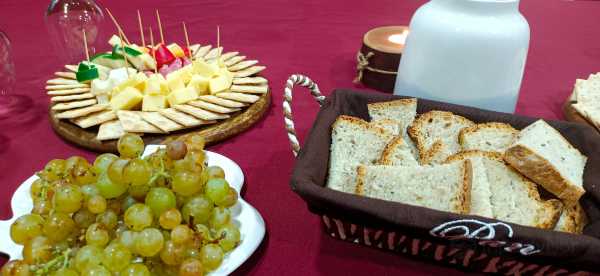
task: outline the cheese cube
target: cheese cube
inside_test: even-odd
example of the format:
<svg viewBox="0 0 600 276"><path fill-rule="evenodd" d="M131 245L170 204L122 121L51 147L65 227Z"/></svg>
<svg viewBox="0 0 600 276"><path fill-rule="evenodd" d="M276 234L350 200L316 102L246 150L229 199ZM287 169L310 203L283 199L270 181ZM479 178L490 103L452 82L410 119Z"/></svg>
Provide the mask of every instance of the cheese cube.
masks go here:
<svg viewBox="0 0 600 276"><path fill-rule="evenodd" d="M232 83L233 82L234 74L231 72L226 68L221 68L219 71L218 75L223 75L227 77L228 81L228 82Z"/></svg>
<svg viewBox="0 0 600 276"><path fill-rule="evenodd" d="M184 51L177 43L173 43L167 46L167 47L171 53L177 57L184 57L185 55Z"/></svg>
<svg viewBox="0 0 600 276"><path fill-rule="evenodd" d="M198 96L193 88L189 87L185 88L182 88L174 91L169 94L167 98L169 104L172 106L179 104L182 104L196 99Z"/></svg>
<svg viewBox="0 0 600 276"><path fill-rule="evenodd" d="M209 93L207 93L208 91L209 79L200 75L196 75L198 74L192 76L191 80L186 87L190 87L194 89L198 95L204 95Z"/></svg>
<svg viewBox="0 0 600 276"><path fill-rule="evenodd" d="M162 95L144 95L142 105L142 111L157 111L159 110L168 108L168 104L166 96Z"/></svg>
<svg viewBox="0 0 600 276"><path fill-rule="evenodd" d="M182 88L185 88L185 84L183 80L179 71L175 71L167 75L166 80L168 87L171 92L174 91L178 90Z"/></svg>
<svg viewBox="0 0 600 276"><path fill-rule="evenodd" d="M219 92L222 92L226 90L231 86L232 82L230 78L226 75L219 75L214 77L209 80L209 90L211 94L215 94Z"/></svg>
<svg viewBox="0 0 600 276"><path fill-rule="evenodd" d="M210 78L218 74L219 70L219 68L218 64L214 63L215 62L208 63L204 61L200 60L192 62L194 73L197 74L201 75L207 78Z"/></svg>
<svg viewBox="0 0 600 276"><path fill-rule="evenodd" d="M143 96L141 92L135 88L131 87L127 87L121 91L117 94L113 96L110 102L111 107L115 110L129 110L137 106L142 100Z"/></svg>
<svg viewBox="0 0 600 276"><path fill-rule="evenodd" d="M91 93L95 95L109 95L112 90L113 86L112 85L112 81L108 80L95 79L91 81Z"/></svg>
<svg viewBox="0 0 600 276"><path fill-rule="evenodd" d="M180 75L182 79L186 85L190 82L193 75L194 75L194 71L192 63L187 65L177 71Z"/></svg>
<svg viewBox="0 0 600 276"><path fill-rule="evenodd" d="M118 94L126 88L129 87L133 87L140 91L144 91L146 83L147 77L144 73L140 72L136 74L131 76L125 81L121 83L113 88L112 93L114 95Z"/></svg>

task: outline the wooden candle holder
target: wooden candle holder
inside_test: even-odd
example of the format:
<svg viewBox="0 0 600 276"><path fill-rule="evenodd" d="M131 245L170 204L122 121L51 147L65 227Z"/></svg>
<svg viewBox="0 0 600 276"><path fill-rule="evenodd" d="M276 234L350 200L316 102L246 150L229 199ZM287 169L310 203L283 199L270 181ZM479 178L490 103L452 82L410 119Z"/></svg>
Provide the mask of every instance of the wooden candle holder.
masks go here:
<svg viewBox="0 0 600 276"><path fill-rule="evenodd" d="M397 71L404 46L404 42L405 38L408 33L408 26L386 26L372 29L365 34L363 38L363 42L361 50L357 54L357 76L354 83L361 83L368 87L388 93L392 93L394 88Z"/></svg>

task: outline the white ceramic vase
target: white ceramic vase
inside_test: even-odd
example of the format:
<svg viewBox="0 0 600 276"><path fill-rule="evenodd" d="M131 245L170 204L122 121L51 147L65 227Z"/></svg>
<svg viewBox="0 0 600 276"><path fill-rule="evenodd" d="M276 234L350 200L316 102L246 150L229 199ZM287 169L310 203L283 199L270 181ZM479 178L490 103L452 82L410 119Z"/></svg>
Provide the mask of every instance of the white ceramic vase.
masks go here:
<svg viewBox="0 0 600 276"><path fill-rule="evenodd" d="M524 69L529 45L530 31L528 23L519 11L519 0L432 0L417 10L410 22L410 31L400 64L394 91L395 95L405 95L477 107L492 110L512 113L515 109Z"/></svg>

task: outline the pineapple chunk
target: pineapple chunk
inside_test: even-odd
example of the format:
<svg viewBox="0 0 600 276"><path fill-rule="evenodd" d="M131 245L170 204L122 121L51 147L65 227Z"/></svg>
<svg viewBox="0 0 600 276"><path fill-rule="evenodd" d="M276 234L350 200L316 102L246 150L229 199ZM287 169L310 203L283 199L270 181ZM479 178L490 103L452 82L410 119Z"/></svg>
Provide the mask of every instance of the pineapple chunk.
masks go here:
<svg viewBox="0 0 600 276"><path fill-rule="evenodd" d="M172 92L168 95L167 99L171 107L178 104L182 104L196 99L198 96L193 88L189 87L185 88L186 87L179 89Z"/></svg>
<svg viewBox="0 0 600 276"><path fill-rule="evenodd" d="M142 111L156 111L167 108L168 104L166 96L162 95L144 95L142 105Z"/></svg>
<svg viewBox="0 0 600 276"><path fill-rule="evenodd" d="M166 80L168 87L171 92L178 90L182 88L185 88L185 84L183 80L179 71L175 71L167 75Z"/></svg>
<svg viewBox="0 0 600 276"><path fill-rule="evenodd" d="M118 93L119 94L114 95L110 101L110 104L113 110L129 110L137 106L142 100L143 96L141 92L135 88L131 87L127 87Z"/></svg>
<svg viewBox="0 0 600 276"><path fill-rule="evenodd" d="M184 57L185 55L184 51L177 43L173 43L167 46L167 47L171 53L177 57Z"/></svg>
<svg viewBox="0 0 600 276"><path fill-rule="evenodd" d="M218 64L214 63L215 62L208 63L204 61L200 60L192 62L194 73L197 74L201 75L207 78L210 78L218 74L219 70L219 68Z"/></svg>
<svg viewBox="0 0 600 276"><path fill-rule="evenodd" d="M207 93L208 91L209 79L200 75L196 74L192 76L191 80L186 87L190 87L194 89L198 95L204 95L209 93Z"/></svg>

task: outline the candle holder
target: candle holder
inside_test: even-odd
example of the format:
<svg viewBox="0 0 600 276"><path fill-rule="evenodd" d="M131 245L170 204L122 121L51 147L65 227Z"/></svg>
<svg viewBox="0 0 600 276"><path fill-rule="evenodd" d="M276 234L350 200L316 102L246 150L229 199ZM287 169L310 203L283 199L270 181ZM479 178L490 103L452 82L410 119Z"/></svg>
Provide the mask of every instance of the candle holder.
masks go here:
<svg viewBox="0 0 600 276"><path fill-rule="evenodd" d="M372 29L365 33L362 46L360 50L357 54L357 76L354 81L356 83L361 83L366 86L374 89L389 93L393 92L397 71L409 30L407 26L385 26Z"/></svg>

